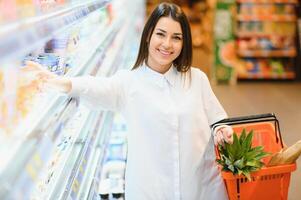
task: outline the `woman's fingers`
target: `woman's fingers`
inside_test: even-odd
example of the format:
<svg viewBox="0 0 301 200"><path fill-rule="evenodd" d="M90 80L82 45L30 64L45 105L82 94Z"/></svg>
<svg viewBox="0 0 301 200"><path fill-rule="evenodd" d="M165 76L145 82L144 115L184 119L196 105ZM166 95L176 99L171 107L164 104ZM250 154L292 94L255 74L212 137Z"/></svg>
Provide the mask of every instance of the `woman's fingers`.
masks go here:
<svg viewBox="0 0 301 200"><path fill-rule="evenodd" d="M230 144L234 143L233 142L233 129L231 127L228 127L224 128L221 130L223 135L223 137L225 141L226 142Z"/></svg>
<svg viewBox="0 0 301 200"><path fill-rule="evenodd" d="M233 143L233 131L232 127L228 126L227 127L223 127L219 129L216 132L214 136L214 141L215 145L220 144L220 145L224 145L225 142L231 144Z"/></svg>
<svg viewBox="0 0 301 200"><path fill-rule="evenodd" d="M30 61L26 61L26 65L24 67L20 68L21 76L22 78L23 76L23 81L22 83L27 86L29 86L36 89L38 93L39 92L42 92L46 90L49 86L48 82L51 82L52 79L55 79L59 76L53 73L52 73L44 67L38 63L36 62Z"/></svg>
<svg viewBox="0 0 301 200"><path fill-rule="evenodd" d="M215 145L219 145L217 144L221 145L224 145L224 140L222 134L223 133L219 130L220 131L217 131L214 137L214 141Z"/></svg>
<svg viewBox="0 0 301 200"><path fill-rule="evenodd" d="M29 72L31 71L43 73L50 75L54 73L52 73L40 64L36 62L30 61L26 61L26 65L20 69L25 72L29 71Z"/></svg>
<svg viewBox="0 0 301 200"><path fill-rule="evenodd" d="M30 74L35 75L37 79L44 78L56 78L57 76L57 75L51 72L41 65L39 63L31 61L26 61L26 65L25 66L21 68L21 72L25 73L26 74Z"/></svg>
<svg viewBox="0 0 301 200"><path fill-rule="evenodd" d="M36 62L30 61L26 61L26 66L30 67L32 69L38 69L43 70L44 69L42 65Z"/></svg>
<svg viewBox="0 0 301 200"><path fill-rule="evenodd" d="M218 142L220 145L224 145L224 140L225 142L222 131L220 131L219 135L218 133L219 142Z"/></svg>
<svg viewBox="0 0 301 200"><path fill-rule="evenodd" d="M44 67L42 66L38 63L31 61L26 61L25 64L25 66L21 68L21 71L27 72L28 71L43 71L46 70L42 68Z"/></svg>

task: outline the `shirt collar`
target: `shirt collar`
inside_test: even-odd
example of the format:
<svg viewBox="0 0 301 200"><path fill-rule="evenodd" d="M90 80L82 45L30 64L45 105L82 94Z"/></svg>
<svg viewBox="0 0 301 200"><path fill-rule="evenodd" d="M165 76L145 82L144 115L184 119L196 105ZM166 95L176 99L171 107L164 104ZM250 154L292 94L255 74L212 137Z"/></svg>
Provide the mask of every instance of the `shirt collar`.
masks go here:
<svg viewBox="0 0 301 200"><path fill-rule="evenodd" d="M166 79L168 83L172 86L176 85L175 84L177 73L178 73L174 65L171 66L168 71L163 74L157 72L149 67L145 64L143 64L142 68L148 76L150 78L155 81L155 82L161 86L163 86L165 80L166 82Z"/></svg>
<svg viewBox="0 0 301 200"><path fill-rule="evenodd" d="M168 71L164 74L164 76L171 86L174 86L175 85L176 77L178 73L178 72L175 66L173 64Z"/></svg>

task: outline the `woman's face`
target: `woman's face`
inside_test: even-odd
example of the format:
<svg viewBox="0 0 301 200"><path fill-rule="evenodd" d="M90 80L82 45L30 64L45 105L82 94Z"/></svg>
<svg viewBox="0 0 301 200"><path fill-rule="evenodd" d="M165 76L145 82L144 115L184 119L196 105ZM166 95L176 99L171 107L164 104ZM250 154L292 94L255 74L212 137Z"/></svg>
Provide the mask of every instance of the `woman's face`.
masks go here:
<svg viewBox="0 0 301 200"><path fill-rule="evenodd" d="M173 61L180 55L183 45L183 35L180 23L174 20L170 17L161 17L157 23L155 27L149 43L149 53L147 63L149 67L156 71L161 73L165 73L170 67Z"/></svg>

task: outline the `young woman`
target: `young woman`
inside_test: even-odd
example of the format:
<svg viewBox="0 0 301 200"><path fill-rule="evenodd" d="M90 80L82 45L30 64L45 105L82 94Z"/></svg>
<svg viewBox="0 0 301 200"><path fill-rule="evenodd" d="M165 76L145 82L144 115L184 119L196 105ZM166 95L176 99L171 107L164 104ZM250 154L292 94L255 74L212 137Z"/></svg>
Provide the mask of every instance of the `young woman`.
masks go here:
<svg viewBox="0 0 301 200"><path fill-rule="evenodd" d="M36 63L29 62L26 70L37 72L39 77L43 79L46 85L53 87L70 95L79 97L95 107L121 112L127 121L129 129L128 142L128 153L126 171L125 195L127 200L223 200L228 198L215 161L213 138L215 143L232 142L232 129L228 127L219 127L214 136L211 135L210 125L227 117L225 112L212 91L206 75L198 69L191 67L192 51L190 28L186 16L177 5L168 3L160 3L153 12L146 23L142 35L138 57L132 70L121 70L111 77L107 78L101 77L86 77L64 78L51 74Z"/></svg>

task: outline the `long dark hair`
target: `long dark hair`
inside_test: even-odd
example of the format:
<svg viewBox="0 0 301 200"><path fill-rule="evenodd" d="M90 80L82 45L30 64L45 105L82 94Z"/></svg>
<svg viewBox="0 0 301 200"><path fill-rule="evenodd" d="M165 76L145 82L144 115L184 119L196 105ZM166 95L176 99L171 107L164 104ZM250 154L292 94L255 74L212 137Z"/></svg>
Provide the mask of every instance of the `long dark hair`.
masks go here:
<svg viewBox="0 0 301 200"><path fill-rule="evenodd" d="M139 52L135 63L132 69L138 68L140 66L147 60L149 54L148 49L148 43L153 33L155 27L157 23L161 17L170 17L174 20L180 23L183 35L183 46L180 55L173 61L173 65L177 68L177 71L182 72L186 72L190 69L192 61L192 43L190 26L186 16L180 7L175 4L171 3L160 3L154 10L151 14L146 23L143 30L141 39L140 43Z"/></svg>

